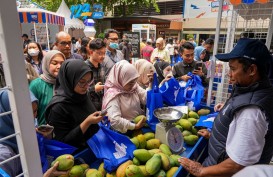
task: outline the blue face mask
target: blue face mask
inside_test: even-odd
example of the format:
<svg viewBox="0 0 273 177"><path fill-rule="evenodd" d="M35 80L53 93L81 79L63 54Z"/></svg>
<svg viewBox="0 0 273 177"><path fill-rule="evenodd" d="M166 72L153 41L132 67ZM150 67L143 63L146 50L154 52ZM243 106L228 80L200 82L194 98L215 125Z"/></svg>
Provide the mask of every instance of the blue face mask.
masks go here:
<svg viewBox="0 0 273 177"><path fill-rule="evenodd" d="M113 49L118 49L119 46L118 43L116 43L110 42L109 47Z"/></svg>

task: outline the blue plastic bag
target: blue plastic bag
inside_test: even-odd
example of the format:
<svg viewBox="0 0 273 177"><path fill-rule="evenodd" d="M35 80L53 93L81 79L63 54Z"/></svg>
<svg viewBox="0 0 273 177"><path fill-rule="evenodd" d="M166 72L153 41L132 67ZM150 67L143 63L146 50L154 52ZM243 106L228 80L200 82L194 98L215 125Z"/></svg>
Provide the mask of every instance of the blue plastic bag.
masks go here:
<svg viewBox="0 0 273 177"><path fill-rule="evenodd" d="M170 66L172 66L179 62L183 61L183 59L179 56L181 55L173 55L172 59L171 57L172 63L172 65Z"/></svg>
<svg viewBox="0 0 273 177"><path fill-rule="evenodd" d="M46 154L55 158L56 158L61 155L66 154L72 154L76 149L77 151L77 148L73 146L69 145L59 141L47 139L45 139L44 144L45 142L45 146Z"/></svg>
<svg viewBox="0 0 273 177"><path fill-rule="evenodd" d="M110 173L117 169L121 164L128 160L133 159L133 152L136 148L136 147L127 136L121 134L112 130L109 128L110 124L109 122L105 123L99 123L100 127L100 130L87 141L87 143L94 153L97 158L99 159L103 159L104 163L104 167L107 172Z"/></svg>
<svg viewBox="0 0 273 177"><path fill-rule="evenodd" d="M184 93L184 97L186 101L186 104L190 102L194 103L193 104L194 110L196 110L200 109L201 105L201 101L204 96L204 87L203 87L201 78L197 75L193 74L189 72L190 73L186 74L192 78L188 80L186 85L185 88Z"/></svg>
<svg viewBox="0 0 273 177"><path fill-rule="evenodd" d="M154 116L153 112L155 109L163 107L163 102L162 95L159 91L158 84L159 86L158 82L157 77L155 72L153 76L153 81L152 88L151 90L147 92L146 107L147 108L146 111L147 122L150 128L151 128L154 132L156 128L156 124L160 122L159 121L158 118Z"/></svg>
<svg viewBox="0 0 273 177"><path fill-rule="evenodd" d="M0 169L0 177L10 177L1 167Z"/></svg>
<svg viewBox="0 0 273 177"><path fill-rule="evenodd" d="M211 129L212 129L214 121L214 120L217 116L219 112L217 112L203 116L201 116L199 120L195 125L195 127L205 127Z"/></svg>
<svg viewBox="0 0 273 177"><path fill-rule="evenodd" d="M54 159L61 155L66 154L72 154L77 148L74 147L64 143L54 140L44 138L42 134L36 132L38 144L40 157L42 166L43 173L45 173L48 168L49 168L47 158L47 156L50 156L54 158Z"/></svg>
<svg viewBox="0 0 273 177"><path fill-rule="evenodd" d="M175 78L171 78L171 79L164 83L159 89L160 93L162 94L163 102L169 106L185 105L184 92L184 88L179 86L181 85L179 83Z"/></svg>

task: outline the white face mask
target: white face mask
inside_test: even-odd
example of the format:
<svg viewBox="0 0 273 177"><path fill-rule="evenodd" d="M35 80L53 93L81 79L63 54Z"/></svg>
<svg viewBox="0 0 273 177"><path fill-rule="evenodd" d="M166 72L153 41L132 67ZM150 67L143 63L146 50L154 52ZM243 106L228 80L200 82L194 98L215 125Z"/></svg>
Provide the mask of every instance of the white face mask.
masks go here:
<svg viewBox="0 0 273 177"><path fill-rule="evenodd" d="M32 56L38 56L39 52L39 50L33 49L29 49L28 52L29 55Z"/></svg>

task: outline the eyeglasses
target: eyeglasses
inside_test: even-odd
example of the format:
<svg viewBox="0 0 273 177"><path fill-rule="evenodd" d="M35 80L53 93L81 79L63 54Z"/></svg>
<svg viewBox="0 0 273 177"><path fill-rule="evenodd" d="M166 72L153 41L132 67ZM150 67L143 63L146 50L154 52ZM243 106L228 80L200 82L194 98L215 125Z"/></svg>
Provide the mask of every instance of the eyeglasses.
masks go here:
<svg viewBox="0 0 273 177"><path fill-rule="evenodd" d="M109 40L114 41L118 41L120 39L116 38L108 38Z"/></svg>
<svg viewBox="0 0 273 177"><path fill-rule="evenodd" d="M92 78L92 80L81 82L83 81L80 81L76 84L80 87L83 88L88 85L89 87L93 82L94 81Z"/></svg>
<svg viewBox="0 0 273 177"><path fill-rule="evenodd" d="M105 52L99 52L95 51L96 54L100 56L104 56L105 54Z"/></svg>
<svg viewBox="0 0 273 177"><path fill-rule="evenodd" d="M63 46L65 46L69 45L70 46L71 45L71 41L60 41L62 42L57 42Z"/></svg>

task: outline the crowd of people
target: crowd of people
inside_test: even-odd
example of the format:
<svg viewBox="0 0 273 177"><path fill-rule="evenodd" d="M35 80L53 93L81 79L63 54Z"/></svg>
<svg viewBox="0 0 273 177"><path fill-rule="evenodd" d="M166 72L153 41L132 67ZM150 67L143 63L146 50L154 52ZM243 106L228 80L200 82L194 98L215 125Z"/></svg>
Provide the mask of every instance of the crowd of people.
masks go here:
<svg viewBox="0 0 273 177"><path fill-rule="evenodd" d="M124 133L130 130L136 130L141 128L146 124L144 119L135 124L132 120L139 115L144 114L147 92L152 88L153 73L157 73L157 79L161 85L172 77L185 82L190 79L189 72L199 76L204 87L208 86L207 72L209 68L208 65L214 43L213 39L206 39L200 47L191 38L187 41L183 39L178 44L174 44L172 39L165 40L160 37L156 40L156 48L151 47L152 42L149 38L142 46L140 52L141 59L131 64L132 46L127 36L123 35L120 41L119 32L113 29L108 29L105 33L104 39L83 37L77 41L76 48L72 47L72 37L64 31L57 33L53 49L49 51L42 50L40 44L29 40L25 34L22 36L24 40L23 48L25 53L25 64L32 69L27 69L27 76L30 91L37 103L34 116L37 120L38 125L48 124L54 127L53 137L46 136L70 145L77 147L79 151L87 147L86 141L94 135L99 129L98 123L102 120L101 110L107 109L109 121L113 130ZM203 136L210 137L209 148L209 157L202 165L185 158L178 159L182 166L195 176L230 176L244 167L257 163L268 163L273 155L273 141L268 137L272 137L272 108L270 111L270 100L273 96L273 88L268 82L266 64L271 56L265 46L257 40L244 39L240 41L231 53L215 56L220 60L230 63L230 69L229 75L234 87L234 91L231 97L223 107L219 114L219 118L215 120L215 125L211 133L203 130L198 133ZM12 146L4 141L0 145L6 148L12 154L18 153L16 141ZM243 141L239 141L245 136L240 133L251 125L252 130ZM15 131L12 126L10 133L0 128L0 137L6 136ZM15 164L9 164L9 168L3 168L12 176L15 171L11 170ZM0 148L0 161L7 159L7 155L3 157L2 148ZM9 110L3 108L1 95L0 94L1 112ZM252 143L256 146L252 150L248 150ZM249 49L254 46L262 49L260 50ZM2 88L6 84L1 80ZM10 121L11 117L5 117ZM0 79L5 78L1 75Z"/></svg>

